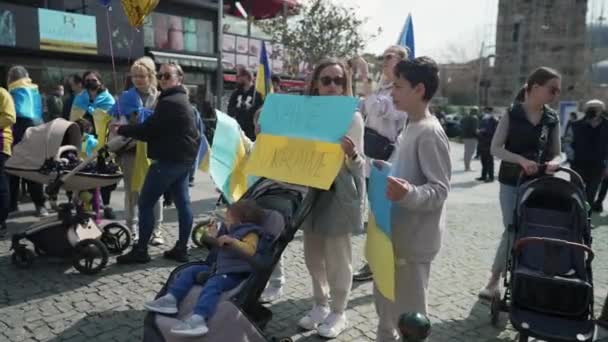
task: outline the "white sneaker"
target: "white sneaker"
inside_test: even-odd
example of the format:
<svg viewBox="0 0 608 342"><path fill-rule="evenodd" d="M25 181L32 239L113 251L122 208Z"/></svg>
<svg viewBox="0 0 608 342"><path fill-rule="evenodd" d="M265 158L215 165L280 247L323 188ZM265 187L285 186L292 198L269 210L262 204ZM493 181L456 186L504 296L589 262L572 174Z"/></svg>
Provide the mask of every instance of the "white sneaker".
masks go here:
<svg viewBox="0 0 608 342"><path fill-rule="evenodd" d="M500 286L496 285L498 286L490 287L485 287L478 292L478 297L482 299L489 300L491 300L496 296L500 297L501 293L500 292Z"/></svg>
<svg viewBox="0 0 608 342"><path fill-rule="evenodd" d="M172 315L178 313L177 301L173 295L167 294L153 301L144 303L144 307L149 311L164 314Z"/></svg>
<svg viewBox="0 0 608 342"><path fill-rule="evenodd" d="M317 328L317 333L322 337L332 339L336 338L339 335L348 327L348 322L345 313L338 314L331 312L327 317Z"/></svg>
<svg viewBox="0 0 608 342"><path fill-rule="evenodd" d="M153 233L152 238L150 241L150 245L155 246L159 246L164 244L165 242L164 238L162 236L162 232L161 234L160 228L156 228Z"/></svg>
<svg viewBox="0 0 608 342"><path fill-rule="evenodd" d="M282 287L271 286L267 286L261 295L260 300L261 303L269 303L273 302L277 300L283 295L283 291Z"/></svg>
<svg viewBox="0 0 608 342"><path fill-rule="evenodd" d="M178 336L189 337L199 337L205 335L209 330L206 324L205 319L200 316L196 315L192 315L191 317L185 320L180 322L171 329L171 333L172 333Z"/></svg>
<svg viewBox="0 0 608 342"><path fill-rule="evenodd" d="M302 329L309 330L315 330L320 323L324 322L330 313L329 307L325 306L319 306L315 305L311 311L298 322L298 324Z"/></svg>

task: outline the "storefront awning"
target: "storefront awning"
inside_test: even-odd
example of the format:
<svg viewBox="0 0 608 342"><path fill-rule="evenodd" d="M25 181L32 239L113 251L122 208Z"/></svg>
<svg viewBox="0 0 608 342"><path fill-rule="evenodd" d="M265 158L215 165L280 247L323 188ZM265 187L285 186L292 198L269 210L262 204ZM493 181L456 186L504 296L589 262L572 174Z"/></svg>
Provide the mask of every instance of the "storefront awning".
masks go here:
<svg viewBox="0 0 608 342"><path fill-rule="evenodd" d="M269 19L281 15L285 9L288 15L292 15L298 9L299 5L297 0L238 0L248 13L248 15L257 19ZM226 14L229 14L235 16L242 17L235 4L237 0L230 0L225 2L224 10Z"/></svg>
<svg viewBox="0 0 608 342"><path fill-rule="evenodd" d="M153 57L156 63L160 64L167 63L177 63L183 67L187 67L202 68L211 70L215 71L218 67L218 58L216 57L199 56L195 55L176 53L172 53L153 50L148 51Z"/></svg>

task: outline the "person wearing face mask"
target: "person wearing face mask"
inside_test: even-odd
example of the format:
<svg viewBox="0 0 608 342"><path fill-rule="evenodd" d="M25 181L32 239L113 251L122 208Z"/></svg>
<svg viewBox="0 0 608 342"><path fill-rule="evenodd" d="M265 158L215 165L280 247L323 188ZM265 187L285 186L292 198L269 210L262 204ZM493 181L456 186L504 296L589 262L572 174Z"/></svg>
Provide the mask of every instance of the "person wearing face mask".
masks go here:
<svg viewBox="0 0 608 342"><path fill-rule="evenodd" d="M572 168L581 175L586 185L586 190L587 200L589 204L593 204L598 189L603 177L608 174L608 120L601 115L606 109L604 102L597 100L590 100L584 106L585 115L583 119L575 122L570 126L568 141L571 142L567 145L568 153L572 159Z"/></svg>
<svg viewBox="0 0 608 342"><path fill-rule="evenodd" d="M236 119L240 126L247 136L247 137L253 141L255 140L255 136L254 115L259 108L263 105L263 98L261 94L255 90L252 82L253 78L252 74L247 70L241 67L237 72L237 88L231 95L228 106L228 115Z"/></svg>
<svg viewBox="0 0 608 342"><path fill-rule="evenodd" d="M99 147L106 145L108 133L108 125L112 118L109 112L115 103L115 99L104 86L100 72L93 70L89 70L84 73L82 78L84 83L85 90L76 96L73 103L70 115L70 121L76 122L76 120L83 118L88 120L91 124L93 128L93 135L97 137ZM101 188L101 195L104 208L104 218L109 219L116 219L115 215L110 205L111 193L117 187L114 185L107 187Z"/></svg>

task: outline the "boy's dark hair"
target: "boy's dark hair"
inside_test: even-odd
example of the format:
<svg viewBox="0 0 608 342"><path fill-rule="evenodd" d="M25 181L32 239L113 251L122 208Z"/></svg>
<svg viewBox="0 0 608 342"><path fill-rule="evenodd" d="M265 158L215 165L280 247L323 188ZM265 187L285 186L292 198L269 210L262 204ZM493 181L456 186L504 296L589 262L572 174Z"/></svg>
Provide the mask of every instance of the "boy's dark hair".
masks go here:
<svg viewBox="0 0 608 342"><path fill-rule="evenodd" d="M439 81L439 69L437 63L432 59L428 57L419 57L412 60L405 60L401 61L395 66L394 73L397 78L401 78L407 80L413 88L419 84L423 84L425 88L425 93L423 97L424 101L429 102L433 97L438 89Z"/></svg>
<svg viewBox="0 0 608 342"><path fill-rule="evenodd" d="M228 209L231 214L236 219L242 223L250 223L255 224L259 226L263 224L265 217L265 212L255 201L251 200L241 200L232 204Z"/></svg>
<svg viewBox="0 0 608 342"><path fill-rule="evenodd" d="M277 75L272 75L271 77L271 81L276 83L280 83L281 82L281 78Z"/></svg>

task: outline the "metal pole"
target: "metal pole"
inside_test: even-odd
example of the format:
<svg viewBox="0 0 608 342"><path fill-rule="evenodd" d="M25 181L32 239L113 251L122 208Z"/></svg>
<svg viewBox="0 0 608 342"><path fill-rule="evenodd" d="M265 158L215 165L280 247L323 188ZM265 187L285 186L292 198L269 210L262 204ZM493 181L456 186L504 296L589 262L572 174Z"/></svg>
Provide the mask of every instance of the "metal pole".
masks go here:
<svg viewBox="0 0 608 342"><path fill-rule="evenodd" d="M218 60L216 76L216 101L215 108L221 109L223 96L224 87L223 80L223 53L222 49L223 39L223 21L224 9L223 0L218 0L218 4L217 35L217 43L216 45Z"/></svg>
<svg viewBox="0 0 608 342"><path fill-rule="evenodd" d="M476 92L476 105L480 107L481 107L481 84L483 69L483 63L484 59L483 56L485 45L485 41L482 41L479 57L479 67L477 83Z"/></svg>

